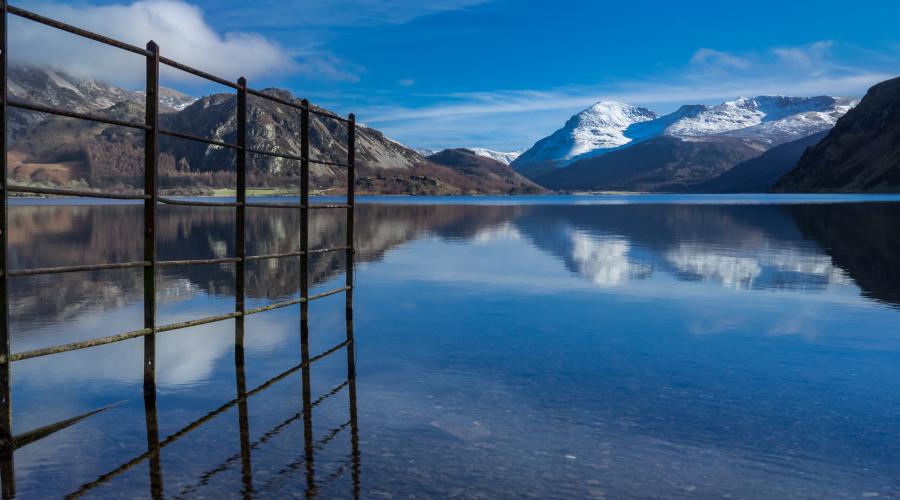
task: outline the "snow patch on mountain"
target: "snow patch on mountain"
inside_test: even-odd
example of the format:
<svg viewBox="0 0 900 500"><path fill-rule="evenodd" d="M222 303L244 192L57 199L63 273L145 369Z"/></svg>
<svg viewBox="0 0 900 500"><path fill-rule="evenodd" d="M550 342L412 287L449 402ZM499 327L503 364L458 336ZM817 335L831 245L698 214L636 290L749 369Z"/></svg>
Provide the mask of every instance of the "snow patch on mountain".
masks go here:
<svg viewBox="0 0 900 500"><path fill-rule="evenodd" d="M563 167L578 160L612 151L653 137L670 136L686 139L722 135L754 141L768 148L832 128L837 120L859 102L853 98L823 96L809 97L759 96L751 98L740 98L717 105L685 105L672 113L660 116L649 110L622 103L602 101L570 118L564 127L538 142L518 158L512 166L525 173L550 166Z"/></svg>
<svg viewBox="0 0 900 500"><path fill-rule="evenodd" d="M714 106L701 106L693 115L680 117L665 129L664 134L678 137L693 136L704 136L720 134L741 137L774 145L805 136L832 127L839 117L848 111L857 102L851 99L826 96L808 97L760 96L752 98L740 98Z"/></svg>
<svg viewBox="0 0 900 500"><path fill-rule="evenodd" d="M648 109L614 101L602 101L589 108L571 117L563 127L547 137L537 142L534 146L518 157L516 164L553 162L563 164L606 150L610 150L627 144L635 140L625 133L632 125L657 119L657 114Z"/></svg>
<svg viewBox="0 0 900 500"><path fill-rule="evenodd" d="M161 87L159 94L160 103L163 108L167 108L176 111L180 111L192 104L197 100L196 98L166 87Z"/></svg>
<svg viewBox="0 0 900 500"><path fill-rule="evenodd" d="M511 152L504 152L493 150L486 148L474 148L460 148L470 151L478 156L489 158L507 165L511 163L526 150L522 150ZM427 157L445 151L445 149L413 148L413 149L424 157Z"/></svg>
<svg viewBox="0 0 900 500"><path fill-rule="evenodd" d="M526 150L522 150L511 152L502 152L484 148L467 148L479 156L486 157L508 165L521 155Z"/></svg>

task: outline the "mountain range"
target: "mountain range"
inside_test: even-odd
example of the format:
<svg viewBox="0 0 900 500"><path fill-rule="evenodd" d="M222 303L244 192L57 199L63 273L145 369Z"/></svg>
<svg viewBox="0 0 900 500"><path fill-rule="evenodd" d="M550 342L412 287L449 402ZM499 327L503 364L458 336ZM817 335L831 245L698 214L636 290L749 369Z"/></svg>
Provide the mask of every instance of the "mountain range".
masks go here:
<svg viewBox="0 0 900 500"><path fill-rule="evenodd" d="M437 151L412 149L365 125L357 125L357 191L365 194L508 194L565 191L696 192L835 191L900 191L900 78L875 85L862 100L827 96L805 97L763 96L740 98L715 105L690 104L662 116L647 108L604 100L571 117L563 127L521 152L503 152L482 148L454 148ZM143 133L124 128L10 108L8 115L9 175L12 182L39 185L141 190ZM143 121L144 94L97 80L79 78L53 68L30 66L9 67L9 98L130 121ZM235 186L233 150L164 136L160 142L160 185L167 193L200 194ZM162 128L234 143L236 95L216 94L196 98L165 87L161 92L161 124ZM248 147L299 156L300 115L261 97L249 96ZM254 154L248 156L248 184L255 188L296 188L299 177L299 162ZM345 125L314 115L310 124L310 146L312 157L339 163L347 157ZM310 168L312 185L319 192L339 193L347 177L343 168L314 164ZM298 100L287 90L265 89L266 93L288 100Z"/></svg>
<svg viewBox="0 0 900 500"><path fill-rule="evenodd" d="M8 133L9 176L16 183L139 190L143 182L143 134L121 127L10 108ZM480 164L485 170L476 172L458 162L442 163L426 159L422 154L385 136L377 130L357 124L357 189L362 193L417 194L500 194L543 191L514 172L507 164L487 157ZM12 66L9 73L9 93L11 100L23 100L64 109L137 122L143 121L145 95L100 81L79 78L52 68L32 66ZM163 136L160 140L160 187L170 193L198 194L235 186L234 151L197 142ZM209 95L197 99L171 89L162 89L160 124L165 129L234 143L236 130L236 96L230 93ZM257 149L294 155L300 155L300 114L271 101L251 95L248 99L247 146ZM251 187L296 188L299 178L299 162L251 153L248 157L248 182ZM344 124L312 114L310 125L310 157L332 162L346 161L347 130ZM339 192L347 179L343 168L312 164L309 173L314 188L327 192ZM267 88L264 92L286 100L300 102L287 91Z"/></svg>
<svg viewBox="0 0 900 500"><path fill-rule="evenodd" d="M741 98L716 105L684 105L671 113L661 116L648 109L618 102L600 102L570 118L562 128L536 143L512 163L513 168L540 184L552 189L575 190L672 191L692 191L726 173L738 164L751 159L785 143L796 141L829 129L857 103L856 99L825 96L807 97L759 96L752 98Z"/></svg>

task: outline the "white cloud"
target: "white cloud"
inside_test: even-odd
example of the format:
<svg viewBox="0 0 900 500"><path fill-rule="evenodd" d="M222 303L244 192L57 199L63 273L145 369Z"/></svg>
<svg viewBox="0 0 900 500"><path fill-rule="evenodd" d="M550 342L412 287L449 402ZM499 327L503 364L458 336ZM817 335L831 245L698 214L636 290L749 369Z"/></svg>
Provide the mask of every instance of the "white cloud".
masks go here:
<svg viewBox="0 0 900 500"><path fill-rule="evenodd" d="M831 50L835 43L827 41L819 41L805 46L797 47L780 47L772 50L774 54L784 62L795 67L808 68L815 65L824 66L828 66L828 58L831 54Z"/></svg>
<svg viewBox="0 0 900 500"><path fill-rule="evenodd" d="M410 78L406 78L404 79L398 80L397 84L403 87L409 87L415 85L415 80Z"/></svg>
<svg viewBox="0 0 900 500"><path fill-rule="evenodd" d="M695 65L715 65L741 69L747 69L752 65L751 61L745 58L730 53L707 48L701 48L692 56L691 63Z"/></svg>
<svg viewBox="0 0 900 500"><path fill-rule="evenodd" d="M89 5L72 6L60 3L26 3L25 7L44 15L141 47L152 39L159 44L162 55L177 61L232 80L244 75L248 79L282 73L297 73L329 79L354 79L353 75L340 67L340 61L326 56L309 56L292 53L274 41L256 33L236 32L218 33L207 21L199 8L179 0L139 0L129 4ZM143 81L143 61L141 57L25 20L10 15L10 57L13 61L56 66L80 76L88 76L120 83L136 84ZM190 77L180 72L166 69L165 78L185 82Z"/></svg>

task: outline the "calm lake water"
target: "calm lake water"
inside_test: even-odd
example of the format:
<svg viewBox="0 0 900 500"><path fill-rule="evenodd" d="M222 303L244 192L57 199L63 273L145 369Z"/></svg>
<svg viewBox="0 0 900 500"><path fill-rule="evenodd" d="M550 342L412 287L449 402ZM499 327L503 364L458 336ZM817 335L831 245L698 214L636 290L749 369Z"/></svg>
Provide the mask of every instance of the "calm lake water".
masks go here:
<svg viewBox="0 0 900 500"><path fill-rule="evenodd" d="M611 197L435 198L363 198L358 209L355 308L355 395L347 385L348 358L344 349L311 365L309 397L303 398L298 305L247 317L244 363L236 363L233 320L157 335L159 461L148 456L141 339L13 363L14 432L20 434L110 405L116 405L15 451L16 490L23 499L77 493L98 498L150 496L155 483L167 497L302 497L311 491L322 497L599 498L896 498L900 490L900 198L771 196L621 196ZM116 270L11 278L13 353L142 328L142 271ZM16 200L10 212L10 269L141 260L142 208L128 203L84 206ZM159 324L227 312L233 309L233 265L166 268L159 275ZM199 259L234 255L233 211L226 208L160 207L159 259ZM249 255L299 249L298 215L285 210L253 209L248 213ZM248 264L248 308L296 297L299 262L293 258ZM311 303L310 353L320 354L346 338L343 294ZM343 211L317 211L311 222L312 248L343 245ZM343 285L343 253L318 255L311 264L316 293ZM284 374L243 401L234 398Z"/></svg>

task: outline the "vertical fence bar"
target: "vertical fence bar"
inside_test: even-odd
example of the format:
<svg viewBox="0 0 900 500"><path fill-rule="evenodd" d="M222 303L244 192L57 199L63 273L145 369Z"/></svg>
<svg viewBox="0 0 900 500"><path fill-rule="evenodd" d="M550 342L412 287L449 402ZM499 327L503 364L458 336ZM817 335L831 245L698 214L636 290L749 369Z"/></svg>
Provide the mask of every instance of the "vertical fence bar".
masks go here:
<svg viewBox="0 0 900 500"><path fill-rule="evenodd" d="M235 144L240 147L236 150L236 172L237 176L236 197L237 204L236 211L235 248L236 256L239 260L235 264L236 287L235 300L235 312L245 312L245 268L246 246L246 165L247 101L247 83L245 78L241 76L238 80L237 99L236 133ZM243 316L236 318L236 336L235 340L236 348L243 349L244 320Z"/></svg>
<svg viewBox="0 0 900 500"><path fill-rule="evenodd" d="M2 99L0 106L0 168L2 172L2 186L0 186L0 257L0 302L0 353L7 361L0 365L0 481L2 481L2 497L7 498L15 497L15 476L13 460L14 446L12 423L11 365L8 360L10 353L10 337L8 317L8 232L7 146L6 142L7 108L7 47L7 4L2 0L2 19L0 23L2 41L0 41L0 95Z"/></svg>
<svg viewBox="0 0 900 500"><path fill-rule="evenodd" d="M151 40L146 47L151 53L146 60L146 96L145 123L149 128L145 131L144 154L144 192L151 197L144 202L144 260L151 264L144 268L144 328L155 329L156 313L156 235L157 231L158 171L159 146L158 141L159 115L159 46ZM161 498L163 491L157 415L157 406L155 372L155 332L144 337L144 396L148 450L150 454L150 471L151 493L154 498Z"/></svg>
<svg viewBox="0 0 900 500"><path fill-rule="evenodd" d="M238 78L236 121L236 133L235 144L240 147L236 150L236 171L237 175L236 198L237 202L235 228L235 255L239 260L235 264L236 289L235 294L235 312L245 312L245 293L246 223L246 182L247 176L246 153L247 117L247 82L245 77ZM241 463L241 474L243 487L242 496L251 499L253 491L251 450L249 428L249 413L247 401L244 356L245 317L240 316L235 319L235 363L238 404L238 416Z"/></svg>
<svg viewBox="0 0 900 500"><path fill-rule="evenodd" d="M304 453L306 462L307 497L314 496L316 491L315 482L311 396L311 373L309 363L309 305L306 300L300 303L301 309L301 360L304 365L302 372L302 398L304 422ZM300 233L301 243L300 296L307 299L309 295L309 179L309 132L310 120L309 103L305 98L302 102L301 119L301 194L300 200L301 208L301 229Z"/></svg>
<svg viewBox="0 0 900 500"><path fill-rule="evenodd" d="M156 240L158 191L157 187L158 169L158 134L159 48L154 41L147 43L147 48L152 54L146 58L146 104L145 123L150 128L145 131L144 152L144 192L151 197L144 202L144 260L151 264L144 268L144 327L154 329L156 316ZM145 382L155 382L155 334L144 336L144 370Z"/></svg>
<svg viewBox="0 0 900 500"><path fill-rule="evenodd" d="M247 177L246 152L247 118L247 80L242 76L238 79L237 100L237 120L235 144L239 146L236 152L237 194L235 247L238 260L235 264L236 281L235 304L235 312L245 312L246 208L246 181ZM241 463L241 474L243 487L242 496L251 499L253 491L251 450L249 428L249 414L246 391L246 380L244 358L245 317L241 316L235 319L235 363L238 404L238 416Z"/></svg>
<svg viewBox="0 0 900 500"><path fill-rule="evenodd" d="M304 99L302 103L303 108L301 112L301 193L300 197L301 213L301 226L300 230L301 246L300 293L303 298L308 298L309 276L309 258L308 253L309 247L309 140L310 113L308 101ZM304 301L301 305L301 329L302 339L306 339L308 335L308 302ZM304 358L304 363L308 360Z"/></svg>
<svg viewBox="0 0 900 500"><path fill-rule="evenodd" d="M359 498L361 489L360 480L360 466L359 435L356 401L356 383L355 346L353 322L354 262L355 188L355 141L356 129L355 114L350 114L348 118L348 158L347 191L346 246L346 275L345 310L347 349L349 408L351 428L351 466L353 493L353 498Z"/></svg>
<svg viewBox="0 0 900 500"><path fill-rule="evenodd" d="M347 184L347 201L348 207L346 221L346 285L348 289L346 293L346 305L348 317L352 315L352 300L354 276L354 255L355 251L354 242L355 208L355 144L356 126L355 115L351 113L348 118L348 161ZM347 339L352 341L352 337Z"/></svg>

